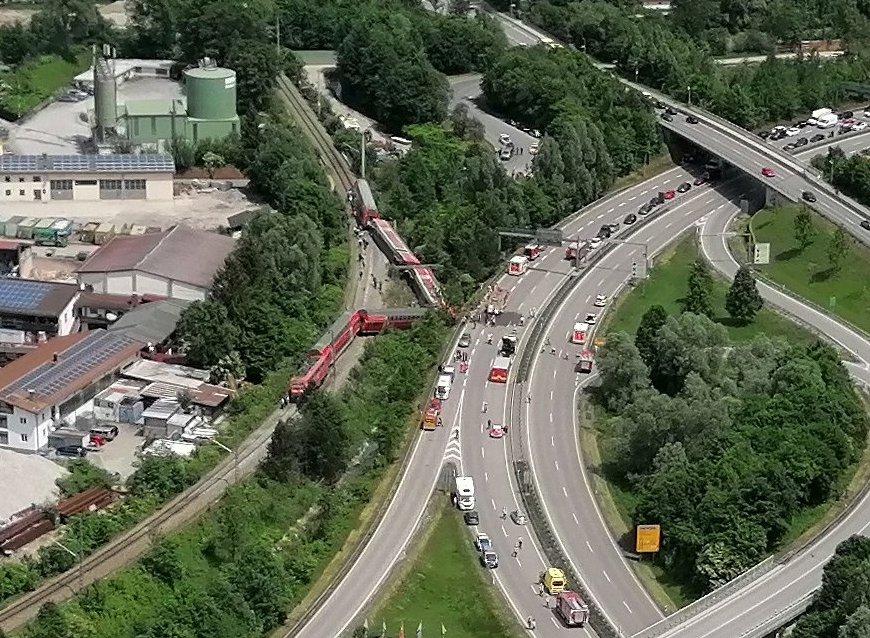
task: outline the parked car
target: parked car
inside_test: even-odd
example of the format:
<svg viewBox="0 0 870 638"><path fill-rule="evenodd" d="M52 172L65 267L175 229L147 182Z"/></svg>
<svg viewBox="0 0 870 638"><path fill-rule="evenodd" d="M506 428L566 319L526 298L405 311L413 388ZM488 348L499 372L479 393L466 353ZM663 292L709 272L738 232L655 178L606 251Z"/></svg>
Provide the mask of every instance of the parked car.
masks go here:
<svg viewBox="0 0 870 638"><path fill-rule="evenodd" d="M514 509L510 514L511 519L515 524L520 525L525 525L527 520L523 512L518 509Z"/></svg>
<svg viewBox="0 0 870 638"><path fill-rule="evenodd" d="M511 145L512 141L509 135L510 134L503 133L499 135L499 140L500 144L505 145Z"/></svg>
<svg viewBox="0 0 870 638"><path fill-rule="evenodd" d="M667 112L662 112L660 118L661 116L661 119L668 122L672 122L674 120L673 119L672 115Z"/></svg>
<svg viewBox="0 0 870 638"><path fill-rule="evenodd" d="M808 144L808 140L806 137L802 137L795 141L795 146L798 147L804 146Z"/></svg>
<svg viewBox="0 0 870 638"><path fill-rule="evenodd" d="M471 342L471 333L463 333L460 338L458 344L459 347L464 348L468 347Z"/></svg>
<svg viewBox="0 0 870 638"><path fill-rule="evenodd" d="M607 297L606 295L598 294L594 302L594 306L598 307L602 307L606 306L607 302Z"/></svg>
<svg viewBox="0 0 870 638"><path fill-rule="evenodd" d="M761 174L765 177L771 178L776 176L775 172L772 168L768 167L763 167L761 170Z"/></svg>
<svg viewBox="0 0 870 638"><path fill-rule="evenodd" d="M499 152L499 157L502 161L506 161L511 158L513 153L512 151L512 147L504 146Z"/></svg>
<svg viewBox="0 0 870 638"><path fill-rule="evenodd" d="M763 139L766 139L772 134L768 131L762 131L757 134Z"/></svg>
<svg viewBox="0 0 870 638"><path fill-rule="evenodd" d="M676 194L675 190L669 190L664 192L664 198L665 200L669 200L674 199L674 198Z"/></svg>
<svg viewBox="0 0 870 638"><path fill-rule="evenodd" d="M810 143L811 141L813 143L821 141L825 139L825 135L821 134L815 134L817 135L813 135L810 139Z"/></svg>
<svg viewBox="0 0 870 638"><path fill-rule="evenodd" d="M688 182L683 182L676 190L680 193L684 193L690 190L692 185Z"/></svg>
<svg viewBox="0 0 870 638"><path fill-rule="evenodd" d="M584 320L587 324L593 325L596 323L597 319L597 314L595 313L587 313Z"/></svg>
<svg viewBox="0 0 870 638"><path fill-rule="evenodd" d="M529 145L529 154L532 155L536 155L539 151L539 143L536 142Z"/></svg>
<svg viewBox="0 0 870 638"><path fill-rule="evenodd" d="M489 427L488 433L490 438L499 439L503 438L506 434L506 428L501 424L494 423Z"/></svg>
<svg viewBox="0 0 870 638"><path fill-rule="evenodd" d="M613 233L617 232L619 230L620 226L619 222L614 222L607 225L607 226L611 231Z"/></svg>
<svg viewBox="0 0 870 638"><path fill-rule="evenodd" d="M785 135L790 137L796 135L800 133L800 129L796 127L790 127L785 130Z"/></svg>
<svg viewBox="0 0 870 638"><path fill-rule="evenodd" d="M589 246L591 250L593 250L597 248L601 245L602 241L601 237L595 237L591 238Z"/></svg>
<svg viewBox="0 0 870 638"><path fill-rule="evenodd" d="M637 216L635 214L631 213L624 218L623 223L626 225L630 225L634 224L637 220Z"/></svg>
<svg viewBox="0 0 870 638"><path fill-rule="evenodd" d="M851 127L853 131L859 132L865 130L868 126L866 122L862 121L858 121L860 122L857 122Z"/></svg>
<svg viewBox="0 0 870 638"><path fill-rule="evenodd" d="M802 197L805 201L812 202L816 202L817 200L816 196L812 192L808 191L803 191L802 196Z"/></svg>
<svg viewBox="0 0 870 638"><path fill-rule="evenodd" d="M708 181L710 176L706 173L703 174L698 176L694 181L694 185L697 186L702 185Z"/></svg>
<svg viewBox="0 0 870 638"><path fill-rule="evenodd" d="M612 233L611 229L608 225L604 225L600 227L600 228L597 234L598 237L605 239L610 237Z"/></svg>
<svg viewBox="0 0 870 638"><path fill-rule="evenodd" d="M475 510L465 512L463 517L465 524L470 526L479 524L479 513Z"/></svg>
<svg viewBox="0 0 870 638"><path fill-rule="evenodd" d="M694 116L690 115L686 117L686 122L689 124L696 124L700 121Z"/></svg>
<svg viewBox="0 0 870 638"><path fill-rule="evenodd" d="M483 566L489 569L494 569L498 567L498 556L495 551L487 551L481 552L480 559Z"/></svg>
<svg viewBox="0 0 870 638"><path fill-rule="evenodd" d="M76 457L81 458L87 456L87 449L79 445L70 445L68 446L63 446L56 448L56 455L66 457Z"/></svg>
<svg viewBox="0 0 870 638"><path fill-rule="evenodd" d="M491 550L492 548L492 544L491 540L487 534L483 533L477 533L474 543L476 549L481 552Z"/></svg>
<svg viewBox="0 0 870 638"><path fill-rule="evenodd" d="M870 230L870 221L866 220L862 220L859 225L866 230Z"/></svg>
<svg viewBox="0 0 870 638"><path fill-rule="evenodd" d="M671 106L667 106L664 112L670 115L676 115L677 111L672 107Z"/></svg>
<svg viewBox="0 0 870 638"><path fill-rule="evenodd" d="M793 143L790 143L783 146L783 150L788 151L794 150L797 146Z"/></svg>

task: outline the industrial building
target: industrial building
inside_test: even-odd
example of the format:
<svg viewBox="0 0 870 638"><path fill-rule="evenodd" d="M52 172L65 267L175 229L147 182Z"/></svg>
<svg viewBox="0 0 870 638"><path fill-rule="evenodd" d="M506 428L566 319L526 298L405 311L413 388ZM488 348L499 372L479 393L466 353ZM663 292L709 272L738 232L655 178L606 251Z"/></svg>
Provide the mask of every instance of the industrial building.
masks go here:
<svg viewBox="0 0 870 638"><path fill-rule="evenodd" d="M72 412L108 385L119 373L122 368L139 357L139 352L144 345L122 332L110 332L97 330L59 337L41 346L0 369L0 446L23 451L36 451L47 447L51 432L60 426L64 416Z"/></svg>
<svg viewBox="0 0 870 638"><path fill-rule="evenodd" d="M171 200L173 196L175 166L172 156L163 154L60 155L8 155L0 155L0 203L48 200L63 200L90 201L128 199Z"/></svg>
<svg viewBox="0 0 870 638"><path fill-rule="evenodd" d="M233 248L235 240L226 236L178 225L163 232L132 236L116 236L98 249L78 268L77 281L89 292L125 295L152 295L177 299L200 300L205 298L215 275Z"/></svg>
<svg viewBox="0 0 870 638"><path fill-rule="evenodd" d="M94 61L94 136L98 143L107 143L119 138L125 139L134 144L159 146L177 139L183 139L194 143L209 139L221 139L239 131L239 117L236 111L236 73L232 70L218 67L209 59L202 60L200 66L187 69L182 72L186 94L186 98L158 100L137 100L119 104L117 98L118 66L122 61L100 57Z"/></svg>

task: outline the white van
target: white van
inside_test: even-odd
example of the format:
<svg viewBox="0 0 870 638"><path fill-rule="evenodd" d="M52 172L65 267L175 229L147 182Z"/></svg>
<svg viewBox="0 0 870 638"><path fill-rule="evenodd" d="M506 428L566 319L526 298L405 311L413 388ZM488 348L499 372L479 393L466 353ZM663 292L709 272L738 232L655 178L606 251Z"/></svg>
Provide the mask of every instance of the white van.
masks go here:
<svg viewBox="0 0 870 638"><path fill-rule="evenodd" d="M466 476L457 476L455 479L455 486L454 499L459 510L466 511L473 510L475 506L474 489L474 485L472 477Z"/></svg>
<svg viewBox="0 0 870 638"><path fill-rule="evenodd" d="M436 383L435 397L442 400L445 400L449 398L450 391L452 384L452 376L448 374L443 374L438 377L437 385Z"/></svg>

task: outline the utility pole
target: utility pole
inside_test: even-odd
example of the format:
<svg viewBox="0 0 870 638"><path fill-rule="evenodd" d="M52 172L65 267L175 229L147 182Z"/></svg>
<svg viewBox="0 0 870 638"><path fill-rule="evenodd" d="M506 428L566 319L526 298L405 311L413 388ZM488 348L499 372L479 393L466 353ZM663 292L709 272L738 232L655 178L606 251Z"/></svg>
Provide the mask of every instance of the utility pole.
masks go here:
<svg viewBox="0 0 870 638"><path fill-rule="evenodd" d="M365 136L365 132L361 130L361 148L360 146L361 156L360 160L361 164L361 176L364 180L366 176L366 151Z"/></svg>
<svg viewBox="0 0 870 638"><path fill-rule="evenodd" d="M280 16L276 14L276 52L280 55L281 48L280 39Z"/></svg>

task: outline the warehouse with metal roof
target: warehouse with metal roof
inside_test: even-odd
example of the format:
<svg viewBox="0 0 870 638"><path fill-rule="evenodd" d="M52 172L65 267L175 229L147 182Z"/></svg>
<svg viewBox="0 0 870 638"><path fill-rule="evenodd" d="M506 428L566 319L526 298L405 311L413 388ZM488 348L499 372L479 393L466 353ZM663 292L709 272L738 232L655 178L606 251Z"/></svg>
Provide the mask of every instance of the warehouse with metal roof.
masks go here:
<svg viewBox="0 0 870 638"><path fill-rule="evenodd" d="M152 295L178 299L201 300L205 298L215 276L234 246L234 240L224 235L177 225L166 231L138 236L117 236L94 252L78 269L78 282L90 292L127 295L131 294Z"/></svg>
<svg viewBox="0 0 870 638"><path fill-rule="evenodd" d="M87 201L127 199L132 200L164 200L173 198L174 161L170 155L162 154L59 155L6 155L0 155L0 203L48 200L66 200Z"/></svg>

